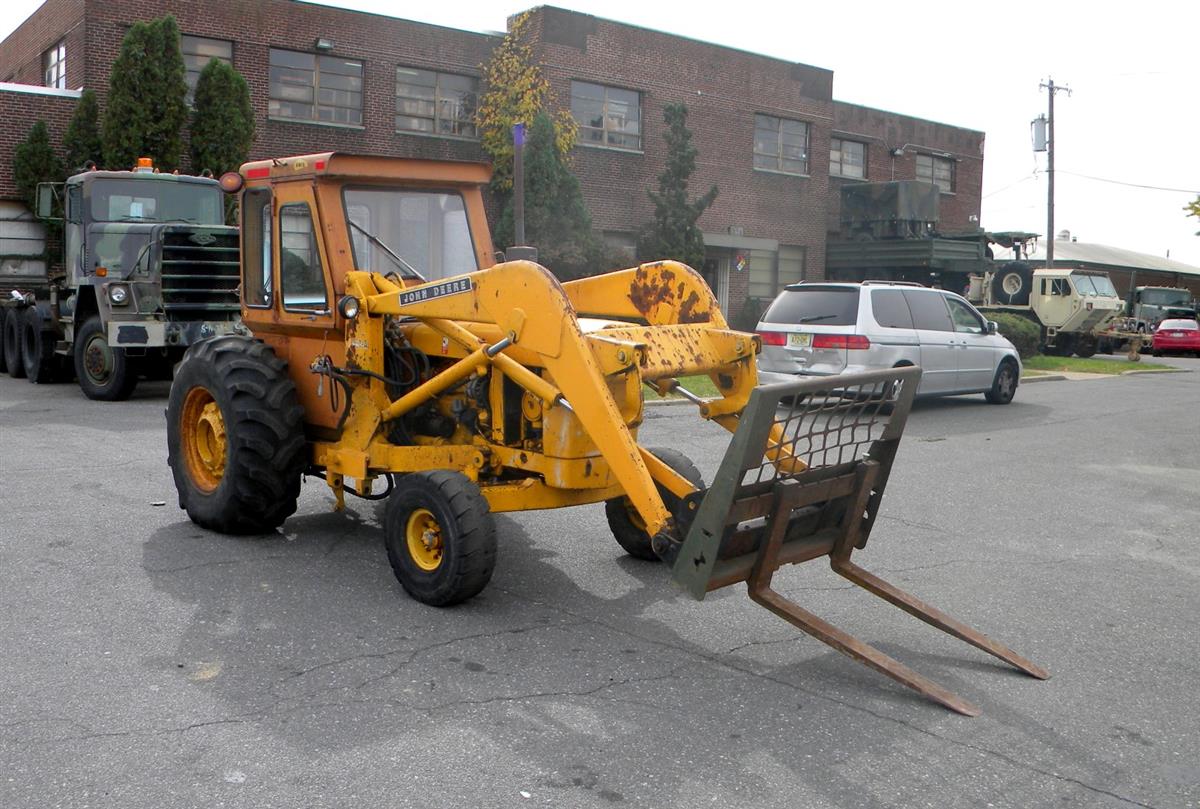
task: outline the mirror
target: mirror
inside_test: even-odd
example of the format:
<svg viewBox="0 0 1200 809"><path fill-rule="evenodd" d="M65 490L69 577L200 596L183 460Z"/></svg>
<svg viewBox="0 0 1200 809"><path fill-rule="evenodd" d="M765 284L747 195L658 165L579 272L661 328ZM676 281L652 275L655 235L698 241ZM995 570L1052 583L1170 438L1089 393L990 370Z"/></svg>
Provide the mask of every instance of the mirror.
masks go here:
<svg viewBox="0 0 1200 809"><path fill-rule="evenodd" d="M993 321L987 321L987 334L996 334L998 331L998 326L997 322Z"/></svg>
<svg viewBox="0 0 1200 809"><path fill-rule="evenodd" d="M39 183L37 187L36 205L37 209L36 213L38 217L43 219L60 218L54 216L54 205L57 199L57 186L61 184L49 183Z"/></svg>

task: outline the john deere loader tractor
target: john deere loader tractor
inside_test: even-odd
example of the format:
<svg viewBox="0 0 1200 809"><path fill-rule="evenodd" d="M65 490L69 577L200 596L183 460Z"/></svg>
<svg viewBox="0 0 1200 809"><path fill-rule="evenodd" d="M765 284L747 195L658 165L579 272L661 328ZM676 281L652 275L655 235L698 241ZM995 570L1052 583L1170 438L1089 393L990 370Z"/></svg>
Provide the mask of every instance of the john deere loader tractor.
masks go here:
<svg viewBox="0 0 1200 809"><path fill-rule="evenodd" d="M384 533L387 555L403 589L420 602L443 607L476 596L490 581L498 548L491 514L602 503L615 539L632 557L669 562L676 582L696 599L715 588L746 581L751 597L823 641L959 712L976 713L974 706L792 604L769 587L778 566L827 556L837 573L1038 677L1038 667L850 563L850 553L865 543L877 511L920 371L913 368L756 388L757 335L730 330L702 277L685 265L667 260L563 284L535 261L495 256L480 192L490 177L486 165L326 154L249 162L221 183L241 196L241 318L253 336L220 336L192 346L176 373L167 410L169 459L182 507L198 525L230 534L270 533L296 510L302 475L320 476L343 508L345 495L386 500ZM674 450L647 450L637 440L645 390L663 396L674 390L695 402L699 416L735 433L711 488L689 460ZM708 374L721 395L706 401L678 388L679 376Z"/></svg>

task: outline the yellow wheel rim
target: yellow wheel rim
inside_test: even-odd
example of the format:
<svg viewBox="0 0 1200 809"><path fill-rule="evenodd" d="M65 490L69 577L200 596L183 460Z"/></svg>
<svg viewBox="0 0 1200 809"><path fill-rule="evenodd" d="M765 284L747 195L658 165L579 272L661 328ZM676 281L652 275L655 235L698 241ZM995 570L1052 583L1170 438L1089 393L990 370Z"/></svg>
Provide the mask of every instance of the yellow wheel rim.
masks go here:
<svg viewBox="0 0 1200 809"><path fill-rule="evenodd" d="M222 412L209 391L201 387L194 387L186 394L179 427L184 460L189 478L197 488L207 493L214 491L220 484L225 469L228 442Z"/></svg>
<svg viewBox="0 0 1200 809"><path fill-rule="evenodd" d="M435 571L442 562L444 548L442 530L435 516L428 509L416 509L409 517L406 528L407 547L411 558L419 568L425 571Z"/></svg>

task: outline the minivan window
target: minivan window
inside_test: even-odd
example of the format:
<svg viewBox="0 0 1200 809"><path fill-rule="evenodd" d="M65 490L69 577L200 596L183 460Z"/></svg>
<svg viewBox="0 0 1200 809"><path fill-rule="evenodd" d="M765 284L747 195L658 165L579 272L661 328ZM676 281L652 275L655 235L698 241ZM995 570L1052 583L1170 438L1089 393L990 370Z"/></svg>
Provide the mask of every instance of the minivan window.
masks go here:
<svg viewBox="0 0 1200 809"><path fill-rule="evenodd" d="M913 319L907 303L901 290L873 290L870 295L875 319L879 326L889 328L913 328Z"/></svg>
<svg viewBox="0 0 1200 809"><path fill-rule="evenodd" d="M981 319L966 303L954 298L947 297L946 301L950 308L955 327L955 331L968 333L983 334L986 329Z"/></svg>
<svg viewBox="0 0 1200 809"><path fill-rule="evenodd" d="M920 290L904 290L903 294L911 311L915 328L921 330L944 331L955 331L943 295L937 292Z"/></svg>
<svg viewBox="0 0 1200 809"><path fill-rule="evenodd" d="M777 297L762 317L763 322L784 324L843 325L856 325L860 289L856 287L829 287L805 286L787 289Z"/></svg>

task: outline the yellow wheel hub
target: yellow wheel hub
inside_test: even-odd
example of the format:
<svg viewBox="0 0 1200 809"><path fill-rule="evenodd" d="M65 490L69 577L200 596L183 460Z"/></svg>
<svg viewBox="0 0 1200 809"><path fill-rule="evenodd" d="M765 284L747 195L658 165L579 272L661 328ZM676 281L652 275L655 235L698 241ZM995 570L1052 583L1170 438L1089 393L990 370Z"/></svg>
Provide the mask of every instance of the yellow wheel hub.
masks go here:
<svg viewBox="0 0 1200 809"><path fill-rule="evenodd" d="M180 426L181 448L189 478L202 492L212 492L219 486L225 470L228 443L223 416L213 397L205 388L195 387L188 392L183 406Z"/></svg>
<svg viewBox="0 0 1200 809"><path fill-rule="evenodd" d="M435 516L427 509L416 509L409 517L406 528L407 545L409 554L418 567L425 571L435 571L442 563L444 547L441 528Z"/></svg>

